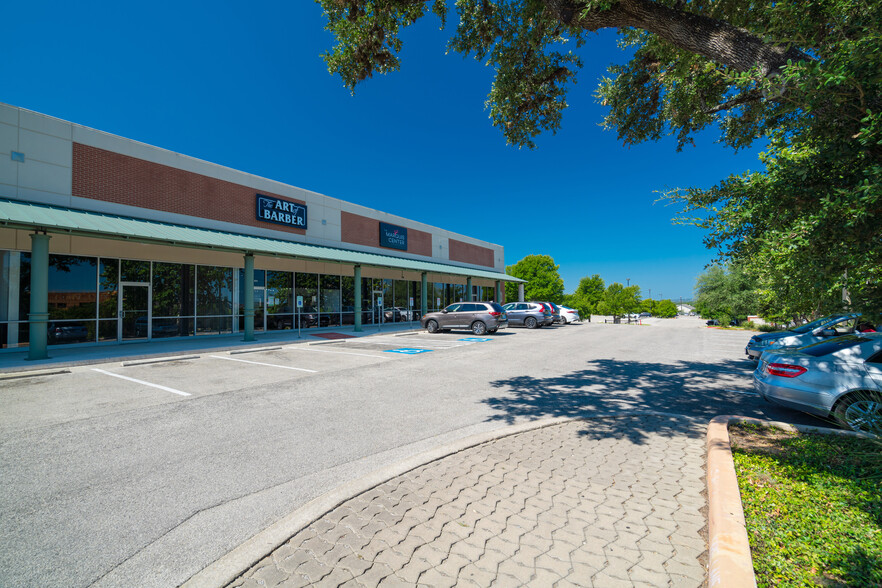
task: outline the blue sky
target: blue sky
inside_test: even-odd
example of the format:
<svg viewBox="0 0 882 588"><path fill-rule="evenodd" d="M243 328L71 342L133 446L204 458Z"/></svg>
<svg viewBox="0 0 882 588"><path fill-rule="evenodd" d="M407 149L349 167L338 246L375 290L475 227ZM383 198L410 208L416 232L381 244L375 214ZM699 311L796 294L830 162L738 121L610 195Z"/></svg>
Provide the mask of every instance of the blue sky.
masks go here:
<svg viewBox="0 0 882 588"><path fill-rule="evenodd" d="M500 132L491 126L484 104L493 72L473 59L444 52L451 30L439 31L437 18L429 16L405 33L401 72L365 81L352 97L339 79L328 74L320 54L332 46L319 6L308 0L240 3L155 2L148 4L109 2L66 3L32 0L6 5L1 101L505 246L507 265L533 253L552 255L570 293L582 276L599 274L608 282L639 284L645 297L691 298L695 279L713 255L702 246L702 231L670 223L675 210L654 202L665 188L713 185L727 175L761 167L754 152L735 153L716 144L712 134L678 154L672 140L626 147L599 126L605 111L592 95L607 65L624 59L611 32L598 35L584 49L585 65L571 94L560 132L539 137L535 151L507 146Z"/></svg>

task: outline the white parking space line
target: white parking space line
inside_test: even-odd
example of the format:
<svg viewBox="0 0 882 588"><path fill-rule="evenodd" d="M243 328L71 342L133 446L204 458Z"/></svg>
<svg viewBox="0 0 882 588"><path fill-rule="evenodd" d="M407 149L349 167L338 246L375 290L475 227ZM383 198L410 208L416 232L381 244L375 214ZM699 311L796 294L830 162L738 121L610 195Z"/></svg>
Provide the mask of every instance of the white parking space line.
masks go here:
<svg viewBox="0 0 882 588"><path fill-rule="evenodd" d="M147 386L159 389L183 396L190 396L191 394L184 392L175 389L160 385L117 374L93 367L92 370L110 376Z"/></svg>
<svg viewBox="0 0 882 588"><path fill-rule="evenodd" d="M383 359L390 359L386 356L380 356L368 354L352 352L328 350L324 349L316 349L307 347L295 346L291 346L286 349L292 350L307 351L336 354L351 355Z"/></svg>
<svg viewBox="0 0 882 588"><path fill-rule="evenodd" d="M210 355L209 357L218 359L265 366L311 373L318 373L317 371L303 368L266 363L221 356Z"/></svg>

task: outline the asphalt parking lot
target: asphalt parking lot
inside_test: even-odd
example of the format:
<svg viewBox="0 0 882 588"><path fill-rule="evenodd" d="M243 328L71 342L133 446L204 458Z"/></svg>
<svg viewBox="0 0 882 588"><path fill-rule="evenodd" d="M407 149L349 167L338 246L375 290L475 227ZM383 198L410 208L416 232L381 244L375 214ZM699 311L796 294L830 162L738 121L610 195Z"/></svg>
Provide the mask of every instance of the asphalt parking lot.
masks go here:
<svg viewBox="0 0 882 588"><path fill-rule="evenodd" d="M503 338L505 334L476 338L467 331L429 334L421 330L306 344L302 342L244 349L200 352L153 359L137 359L70 367L49 375L11 378L0 381L9 410L0 413L0 430L9 431L98 416L125 410L183 401L208 395L225 393L246 387L274 385L323 374L356 369L388 362L414 361L416 356L428 353L450 351Z"/></svg>
<svg viewBox="0 0 882 588"><path fill-rule="evenodd" d="M531 330L512 328L482 338L465 331L429 335L423 331L388 333L321 344L261 341L257 348L193 350L153 363L123 358L65 367L62 373L0 380L0 476L4 481L0 502L0 586L176 586L285 514L343 483L445 443L512 424L544 418L655 410L709 419L722 413L801 422L808 417L766 404L753 392L750 375L755 365L743 358L748 332L708 330L700 322L679 319L641 326L585 324Z"/></svg>

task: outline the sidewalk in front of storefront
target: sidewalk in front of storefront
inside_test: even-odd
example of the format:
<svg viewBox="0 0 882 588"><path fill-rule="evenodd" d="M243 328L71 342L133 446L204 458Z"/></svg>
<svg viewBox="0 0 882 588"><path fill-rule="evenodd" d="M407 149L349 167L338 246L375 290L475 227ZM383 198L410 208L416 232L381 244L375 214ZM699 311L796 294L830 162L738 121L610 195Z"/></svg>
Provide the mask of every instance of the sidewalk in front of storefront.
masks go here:
<svg viewBox="0 0 882 588"><path fill-rule="evenodd" d="M355 332L353 325L345 326L291 330L255 332L255 341L245 342L243 333L220 335L147 340L134 342L61 346L50 346L48 350L49 359L29 360L27 348L17 351L0 353L0 375L16 375L112 361L126 361L177 356L213 351L258 348L277 345L304 344L322 344L333 343L335 339L321 336L331 333L338 333L354 337L361 337L385 333L404 332L417 330L421 327L417 321L376 325L364 325L361 332Z"/></svg>

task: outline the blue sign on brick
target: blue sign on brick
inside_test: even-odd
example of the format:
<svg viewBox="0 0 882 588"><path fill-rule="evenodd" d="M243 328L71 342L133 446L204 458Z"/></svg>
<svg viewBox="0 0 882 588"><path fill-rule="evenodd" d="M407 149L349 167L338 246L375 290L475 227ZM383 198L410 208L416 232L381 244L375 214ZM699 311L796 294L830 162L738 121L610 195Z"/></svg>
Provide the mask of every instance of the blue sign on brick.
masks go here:
<svg viewBox="0 0 882 588"><path fill-rule="evenodd" d="M262 221L276 223L295 228L303 229L307 229L307 209L305 205L300 204L261 194L256 194L256 218Z"/></svg>
<svg viewBox="0 0 882 588"><path fill-rule="evenodd" d="M380 247L392 248L407 251L407 230L406 228L380 222Z"/></svg>
<svg viewBox="0 0 882 588"><path fill-rule="evenodd" d="M433 351L429 349L405 348L398 349L386 350L386 352L407 354L411 354L411 355L423 353Z"/></svg>
<svg viewBox="0 0 882 588"><path fill-rule="evenodd" d="M472 337L468 338L465 338L459 339L460 341L475 342L485 342L490 341L493 339L491 338L483 338Z"/></svg>

